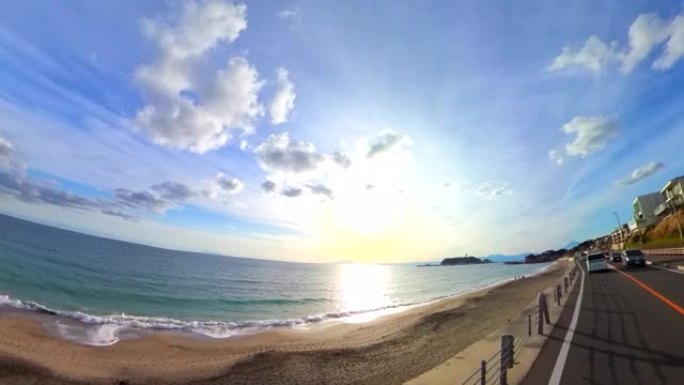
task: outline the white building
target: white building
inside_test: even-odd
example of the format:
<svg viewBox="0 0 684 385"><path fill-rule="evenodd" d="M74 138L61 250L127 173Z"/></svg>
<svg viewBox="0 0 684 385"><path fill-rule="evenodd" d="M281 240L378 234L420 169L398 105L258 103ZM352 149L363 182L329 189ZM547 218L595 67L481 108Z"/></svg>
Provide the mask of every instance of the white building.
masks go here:
<svg viewBox="0 0 684 385"><path fill-rule="evenodd" d="M662 194L658 192L655 192L639 196L633 200L633 217L636 224L639 229L643 229L651 225L656 224L659 220L659 216L655 214L656 208L665 201Z"/></svg>

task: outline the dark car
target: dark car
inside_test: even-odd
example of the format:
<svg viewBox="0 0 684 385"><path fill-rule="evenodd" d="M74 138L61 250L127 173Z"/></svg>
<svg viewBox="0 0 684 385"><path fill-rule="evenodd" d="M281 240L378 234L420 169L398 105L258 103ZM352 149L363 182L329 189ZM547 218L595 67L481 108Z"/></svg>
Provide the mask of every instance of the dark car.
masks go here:
<svg viewBox="0 0 684 385"><path fill-rule="evenodd" d="M622 252L622 262L624 266L645 266L645 256L641 250L627 250Z"/></svg>
<svg viewBox="0 0 684 385"><path fill-rule="evenodd" d="M611 252L609 256L609 260L612 262L621 262L622 260L622 253L618 252Z"/></svg>

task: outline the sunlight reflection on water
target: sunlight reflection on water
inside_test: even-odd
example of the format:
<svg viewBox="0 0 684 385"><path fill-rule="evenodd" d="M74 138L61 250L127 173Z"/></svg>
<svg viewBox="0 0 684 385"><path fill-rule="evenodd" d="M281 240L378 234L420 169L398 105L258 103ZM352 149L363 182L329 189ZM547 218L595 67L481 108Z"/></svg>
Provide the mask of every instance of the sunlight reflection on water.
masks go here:
<svg viewBox="0 0 684 385"><path fill-rule="evenodd" d="M387 306L391 304L389 298L389 286L391 279L391 267L384 265L354 264L343 264L338 266L338 306L341 311L379 309Z"/></svg>

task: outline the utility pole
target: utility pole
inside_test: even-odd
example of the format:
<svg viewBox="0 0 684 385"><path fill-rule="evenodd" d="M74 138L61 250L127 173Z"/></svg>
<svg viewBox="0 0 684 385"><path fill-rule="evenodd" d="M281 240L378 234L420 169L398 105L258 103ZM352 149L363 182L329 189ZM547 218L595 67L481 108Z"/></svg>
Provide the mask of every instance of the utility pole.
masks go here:
<svg viewBox="0 0 684 385"><path fill-rule="evenodd" d="M666 199L666 203L668 206L669 209L670 207L671 214L674 218L675 219L678 226L679 236L680 236L680 240L684 240L684 236L682 230L682 226L678 216L676 213L674 205L670 206L670 201Z"/></svg>
<svg viewBox="0 0 684 385"><path fill-rule="evenodd" d="M620 240L622 244L621 248L624 248L624 241L625 243L622 226L620 220L619 215L617 212L613 212L613 214L615 214L617 220L620 237Z"/></svg>

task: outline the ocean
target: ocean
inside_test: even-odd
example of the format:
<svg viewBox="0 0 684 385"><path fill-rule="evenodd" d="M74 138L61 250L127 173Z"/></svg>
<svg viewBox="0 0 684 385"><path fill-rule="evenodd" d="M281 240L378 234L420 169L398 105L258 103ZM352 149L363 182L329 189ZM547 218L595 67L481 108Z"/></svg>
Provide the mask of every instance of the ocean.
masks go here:
<svg viewBox="0 0 684 385"><path fill-rule="evenodd" d="M133 338L148 330L170 330L214 338L221 338L254 333L275 327L304 328L329 321L364 322L380 315L486 287L519 276L533 274L548 265L511 265L497 264L433 267L418 267L414 264L333 264L299 263L229 257L209 254L169 250L86 235L0 215L0 306L19 308L40 313L58 315L47 327L66 338L93 345L109 345L126 338Z"/></svg>

